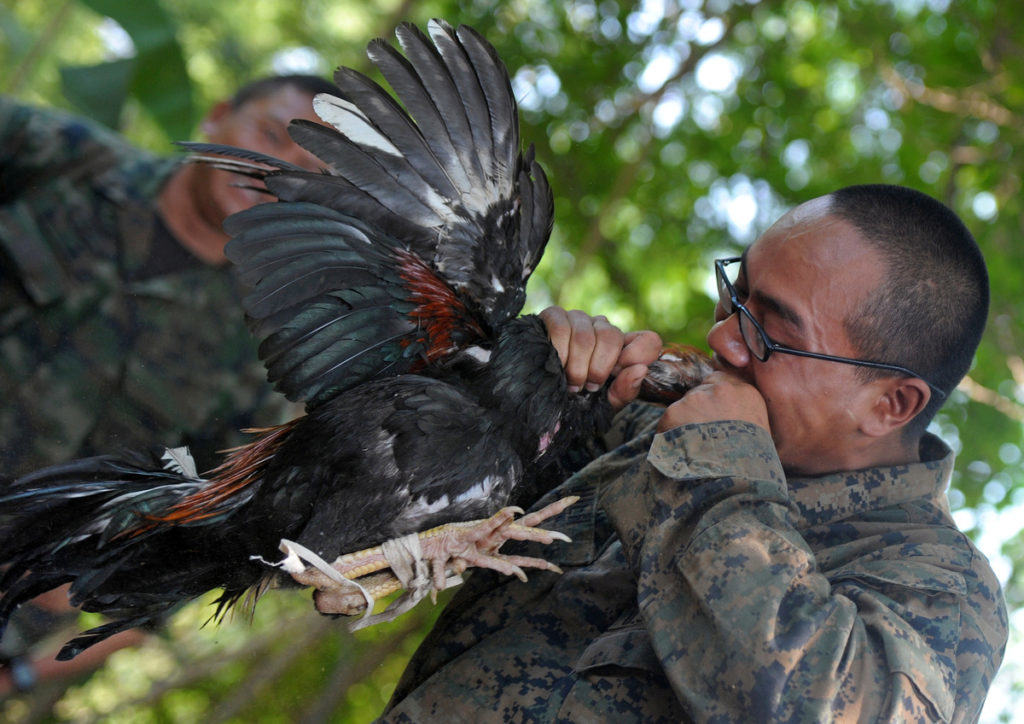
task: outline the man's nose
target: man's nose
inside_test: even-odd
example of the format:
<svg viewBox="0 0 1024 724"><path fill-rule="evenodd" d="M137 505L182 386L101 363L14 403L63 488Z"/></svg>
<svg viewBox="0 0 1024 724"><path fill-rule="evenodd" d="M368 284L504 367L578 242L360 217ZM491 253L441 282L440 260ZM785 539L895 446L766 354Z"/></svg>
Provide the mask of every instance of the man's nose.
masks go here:
<svg viewBox="0 0 1024 724"><path fill-rule="evenodd" d="M707 336L707 340L710 347L719 358L736 368L743 368L751 363L751 354L742 338L739 328L739 313L735 312L715 323L710 330Z"/></svg>

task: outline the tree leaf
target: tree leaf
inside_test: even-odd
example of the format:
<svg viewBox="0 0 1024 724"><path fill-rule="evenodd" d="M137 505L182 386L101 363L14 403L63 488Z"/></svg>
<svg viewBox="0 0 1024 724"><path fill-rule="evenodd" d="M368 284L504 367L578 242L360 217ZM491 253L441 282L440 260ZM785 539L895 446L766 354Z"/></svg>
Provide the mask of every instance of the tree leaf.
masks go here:
<svg viewBox="0 0 1024 724"><path fill-rule="evenodd" d="M130 92L152 116L172 140L190 138L195 122L195 116L191 84L181 47L177 40L177 26L157 0L82 0L83 4L100 14L115 20L131 37L136 49L135 66L130 85Z"/></svg>
<svg viewBox="0 0 1024 724"><path fill-rule="evenodd" d="M88 66L64 66L59 69L62 87L65 97L82 112L91 118L113 129L118 128L121 112L127 97L136 65L135 58L126 58Z"/></svg>

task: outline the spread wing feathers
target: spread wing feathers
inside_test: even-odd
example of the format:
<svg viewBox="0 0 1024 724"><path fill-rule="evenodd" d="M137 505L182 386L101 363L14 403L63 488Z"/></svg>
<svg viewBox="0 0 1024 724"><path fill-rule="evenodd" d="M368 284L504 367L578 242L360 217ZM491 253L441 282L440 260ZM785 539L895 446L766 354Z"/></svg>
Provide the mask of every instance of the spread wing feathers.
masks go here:
<svg viewBox="0 0 1024 724"><path fill-rule="evenodd" d="M263 204L231 217L226 226L233 237L225 251L253 291L242 301L254 333L261 341L258 353L268 369L268 377L289 399L306 401L313 405L374 377L402 374L449 355L464 344L484 339L484 332L471 311L423 261L379 229L356 218L310 203Z"/></svg>
<svg viewBox="0 0 1024 724"><path fill-rule="evenodd" d="M267 188L281 200L314 203L368 221L413 250L471 305L479 309L492 329L518 313L523 304L525 284L546 242L552 217L551 191L530 150L525 160L520 151L517 109L507 71L492 47L474 30L434 20L429 25L429 37L409 23L396 30L404 54L379 39L370 43L367 52L393 89L398 101L372 80L354 70L340 67L335 76L341 97L319 94L313 107L328 126L297 120L289 128L293 139L327 164L324 174L276 166L264 172ZM248 154L251 170L272 162ZM231 154L225 147L194 147L206 153Z"/></svg>
<svg viewBox="0 0 1024 724"><path fill-rule="evenodd" d="M551 230L553 205L550 187L531 150L520 153L517 109L508 74L493 48L474 30L434 20L429 25L429 37L409 23L396 30L404 54L381 40L371 42L367 52L394 90L397 100L370 78L344 67L335 74L341 97L321 94L314 99L314 108L328 126L297 120L289 127L294 140L326 163L322 173L302 171L251 152L237 154L242 171L263 179L269 191L285 203L264 205L228 221L228 233L241 236L226 251L255 290L245 301L271 378L290 399L316 403L375 376L405 373L485 339L522 309L527 281L541 255ZM202 144L197 151L232 155L228 147Z"/></svg>
<svg viewBox="0 0 1024 724"><path fill-rule="evenodd" d="M533 258L535 251L524 255L522 245L543 248L547 238L520 235L522 198L540 190L550 192L544 180L534 188L533 180L544 177L539 167L523 163L519 148L518 115L507 71L494 50L473 29L463 26L457 30L436 19L428 24L429 38L411 24L400 24L396 33L407 58L382 41L372 42L367 52L403 104L430 151L430 156L406 155L404 147L402 159L413 158L421 168L434 159L458 193L456 197L440 185L434 188L447 199L431 263L453 287L472 298L484 311L490 324L496 325L519 312L523 299L522 290L532 268L524 269L522 258ZM355 75L345 72L335 78L350 101L362 107L365 98L373 98L349 82ZM393 128L392 141L400 134L398 124L384 125L386 114L366 113L383 133ZM393 163L394 157L380 154L382 162ZM539 207L550 210L550 203Z"/></svg>

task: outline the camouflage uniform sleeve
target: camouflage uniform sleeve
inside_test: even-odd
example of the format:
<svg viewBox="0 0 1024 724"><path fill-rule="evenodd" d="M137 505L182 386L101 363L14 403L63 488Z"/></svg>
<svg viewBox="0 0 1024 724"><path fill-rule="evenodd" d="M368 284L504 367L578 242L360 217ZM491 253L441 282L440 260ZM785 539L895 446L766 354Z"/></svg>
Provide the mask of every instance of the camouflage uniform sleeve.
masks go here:
<svg viewBox="0 0 1024 724"><path fill-rule="evenodd" d="M108 130L56 109L31 106L0 94L0 263L0 283L9 289L0 288L0 314L19 304L21 300L14 290L23 289L35 305L52 304L67 293L73 280L80 274L82 263L71 262L68 257L86 246L84 238L104 240L105 244L93 250L99 257L113 259L117 251L102 221L89 218L93 179L99 174L116 166L122 153L128 148L124 141Z"/></svg>
<svg viewBox="0 0 1024 724"><path fill-rule="evenodd" d="M110 149L126 146L126 142L114 133L97 125L58 110L27 105L7 96L0 95L0 201L20 194L36 185L64 172L73 165L78 173L85 174L110 165L113 159Z"/></svg>
<svg viewBox="0 0 1024 724"><path fill-rule="evenodd" d="M637 580L638 604L653 647L679 699L697 721L947 720L952 716L955 667L930 645L937 636L930 623L957 612L942 609L944 598L928 596L929 591L907 591L896 601L853 572L845 585L834 590L819 569L812 550L788 519L789 497L785 476L767 430L736 421L684 426L655 436L648 457L602 490L601 501L620 537Z"/></svg>
<svg viewBox="0 0 1024 724"><path fill-rule="evenodd" d="M615 415L609 428L603 436L602 441L606 450L612 450L625 444L643 434L653 430L664 411L664 407L642 402L634 402L627 405Z"/></svg>

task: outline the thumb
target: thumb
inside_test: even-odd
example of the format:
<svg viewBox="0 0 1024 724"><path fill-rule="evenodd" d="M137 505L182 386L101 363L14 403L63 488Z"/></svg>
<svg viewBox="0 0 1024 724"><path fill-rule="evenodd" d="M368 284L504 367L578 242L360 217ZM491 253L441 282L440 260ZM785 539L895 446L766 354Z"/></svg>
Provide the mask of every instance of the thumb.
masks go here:
<svg viewBox="0 0 1024 724"><path fill-rule="evenodd" d="M617 411L632 401L637 397L641 383L649 370L646 364L635 364L622 369L611 384L608 391L608 399L612 409Z"/></svg>

